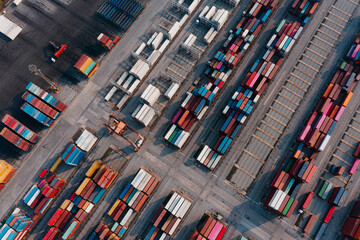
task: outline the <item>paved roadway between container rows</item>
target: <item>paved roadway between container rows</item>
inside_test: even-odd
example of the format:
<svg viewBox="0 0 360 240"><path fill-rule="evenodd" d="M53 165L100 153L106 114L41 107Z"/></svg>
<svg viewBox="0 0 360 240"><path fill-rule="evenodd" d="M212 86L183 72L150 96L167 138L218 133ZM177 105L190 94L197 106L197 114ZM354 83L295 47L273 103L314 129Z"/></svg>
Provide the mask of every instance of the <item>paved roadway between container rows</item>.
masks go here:
<svg viewBox="0 0 360 240"><path fill-rule="evenodd" d="M204 211L208 209L218 211L228 220L230 227L224 239L236 239L241 232L245 232L254 239L295 239L299 237L291 227L284 221L280 221L273 215L269 215L256 203L238 194L224 182L228 167L232 165L226 163L213 175L201 170L188 160L197 147L195 143L199 133L195 133L188 147L181 153L165 146L160 133L164 131L164 127L168 122L169 113L164 115L155 126L155 135L142 131L147 137L145 144L139 152L133 158L112 190L108 194L106 201L102 201L90 220L80 234L79 239L83 239L87 235L90 228L95 225L107 209L115 200L122 182L136 172L139 166L143 165L153 170L163 178L159 188L155 193L148 206L141 214L139 219L126 239L134 239L143 230L145 223L149 222L151 216L173 187L183 190L195 201L193 208L182 224L183 230L177 234L176 239L185 239L194 228ZM117 67L118 63L124 61L128 56L138 45L138 41L131 41L150 29L152 14L166 4L166 0L153 0L138 20L104 63L85 88L57 122L54 128L50 129L48 135L18 171L13 179L0 194L0 217L2 218L7 211L24 193L29 187L31 181L47 160L55 158L65 144L79 126L90 126L98 130L107 117L108 112L101 100L103 96L102 88L110 78ZM323 1L321 7L292 52L288 58L289 63L283 71L289 71L291 66L291 57L295 58L306 43L306 38L310 36L313 30L320 22L325 9L329 7L332 1ZM243 69L248 60L257 58L253 54L257 49L253 47L239 68ZM269 28L273 28L281 21L281 16L276 16L276 23L272 19L264 31L266 33ZM262 46L267 42L269 33L265 37L261 36L255 46ZM238 154L237 147L233 147L225 160L229 159L231 155ZM266 109L265 104L258 107L257 112L262 114ZM178 94L174 101L177 105L182 98L182 94ZM249 1L243 1L238 13L242 11ZM240 73L233 76L233 81L237 80ZM277 92L268 91L269 97ZM115 145L119 139L111 139ZM214 106L215 111L219 112L221 109ZM34 235L29 238L40 239ZM201 74L199 68L195 74ZM53 149L54 144L58 144L57 148ZM279 8L283 7L285 0ZM23 176L28 176L25 181ZM211 45L208 49L214 49ZM46 213L45 218L50 216ZM187 89L182 89L182 93ZM223 94L225 96L228 91Z"/></svg>

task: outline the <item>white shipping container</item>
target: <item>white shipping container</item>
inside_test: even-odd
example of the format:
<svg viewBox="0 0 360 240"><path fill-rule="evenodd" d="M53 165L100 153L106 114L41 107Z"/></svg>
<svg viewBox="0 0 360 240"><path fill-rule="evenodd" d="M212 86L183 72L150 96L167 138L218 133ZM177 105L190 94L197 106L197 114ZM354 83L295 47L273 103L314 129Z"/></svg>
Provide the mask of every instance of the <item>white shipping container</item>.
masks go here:
<svg viewBox="0 0 360 240"><path fill-rule="evenodd" d="M212 41L213 41L216 36L218 32L217 31L213 31L211 35L206 41L209 45Z"/></svg>
<svg viewBox="0 0 360 240"><path fill-rule="evenodd" d="M206 34L205 33L204 40L207 41L215 30L212 26Z"/></svg>
<svg viewBox="0 0 360 240"><path fill-rule="evenodd" d="M169 36L171 41L172 40L179 30L180 28L180 24L179 22L175 22L174 24L169 31Z"/></svg>
<svg viewBox="0 0 360 240"><path fill-rule="evenodd" d="M278 48L278 49L282 49L289 37L287 36L285 36L283 40L280 44Z"/></svg>
<svg viewBox="0 0 360 240"><path fill-rule="evenodd" d="M279 191L281 190L277 189L273 195L270 201L269 202L268 206L273 208L273 207L276 203L278 199L281 194Z"/></svg>
<svg viewBox="0 0 360 240"><path fill-rule="evenodd" d="M161 32L159 32L156 37L152 42L152 44L151 42L153 48L156 50L159 46L160 44L163 40L163 33Z"/></svg>
<svg viewBox="0 0 360 240"><path fill-rule="evenodd" d="M145 43L141 43L141 44L135 52L137 55L140 55L142 51L143 51L146 46L146 44Z"/></svg>
<svg viewBox="0 0 360 240"><path fill-rule="evenodd" d="M246 121L247 117L248 116L243 116L241 120L240 119L240 123L242 123L242 124Z"/></svg>
<svg viewBox="0 0 360 240"><path fill-rule="evenodd" d="M255 11L259 4L259 2L256 2L253 6L249 12L250 15L253 15L254 11Z"/></svg>
<svg viewBox="0 0 360 240"><path fill-rule="evenodd" d="M88 145L84 150L87 152L89 151L96 142L97 140L97 138L92 138L90 143Z"/></svg>
<svg viewBox="0 0 360 240"><path fill-rule="evenodd" d="M107 101L109 101L111 98L115 93L117 89L114 85L105 97L104 99Z"/></svg>
<svg viewBox="0 0 360 240"><path fill-rule="evenodd" d="M260 96L261 95L256 95L253 101L255 103L259 100Z"/></svg>
<svg viewBox="0 0 360 240"><path fill-rule="evenodd" d="M220 18L224 10L222 9L218 9L214 15L211 19L211 21L218 22L218 21Z"/></svg>
<svg viewBox="0 0 360 240"><path fill-rule="evenodd" d="M192 203L187 200L185 200L185 204L183 204L177 213L177 216L182 219L185 215L189 209L191 205L191 204Z"/></svg>
<svg viewBox="0 0 360 240"><path fill-rule="evenodd" d="M126 224L133 212L133 209L129 208L128 212L126 214L123 218L120 223L121 226L125 226Z"/></svg>
<svg viewBox="0 0 360 240"><path fill-rule="evenodd" d="M25 196L24 195L23 199L26 204L28 202L25 202L25 198L26 199L31 196L30 195L34 190L35 188L38 189L37 185L35 183L29 190ZM36 192L35 190L34 194ZM31 199L30 197L29 201Z"/></svg>
<svg viewBox="0 0 360 240"><path fill-rule="evenodd" d="M132 185L136 188L137 188L140 183L144 177L145 177L146 173L141 167L140 169L132 181L131 184Z"/></svg>
<svg viewBox="0 0 360 240"><path fill-rule="evenodd" d="M156 37L158 33L154 32L156 33L153 33L153 34L150 38L147 43L148 46L150 46L153 41Z"/></svg>
<svg viewBox="0 0 360 240"><path fill-rule="evenodd" d="M166 134L164 138L167 140L169 139L171 135L174 131L176 129L176 125L174 123Z"/></svg>
<svg viewBox="0 0 360 240"><path fill-rule="evenodd" d="M197 117L198 120L201 120L205 114L209 107L210 106L204 106L200 113Z"/></svg>
<svg viewBox="0 0 360 240"><path fill-rule="evenodd" d="M142 191L137 191L131 199L128 204L128 206L132 206L135 201L138 197L141 192Z"/></svg>
<svg viewBox="0 0 360 240"><path fill-rule="evenodd" d="M128 95L124 95L120 100L116 106L117 108L121 108L125 103L128 99L130 97Z"/></svg>
<svg viewBox="0 0 360 240"><path fill-rule="evenodd" d="M15 230L11 228L9 229L8 230L2 238L1 240L7 240L11 233L12 234Z"/></svg>
<svg viewBox="0 0 360 240"><path fill-rule="evenodd" d="M182 101L181 107L183 107L184 108L189 101L193 94L188 92L187 91L187 96L183 102Z"/></svg>
<svg viewBox="0 0 360 240"><path fill-rule="evenodd" d="M266 71L265 77L269 77L269 76L276 65L273 63L272 63L270 67L267 72Z"/></svg>
<svg viewBox="0 0 360 240"><path fill-rule="evenodd" d="M201 1L197 0L194 0L190 5L188 8L188 14L191 14L195 9L199 3Z"/></svg>
<svg viewBox="0 0 360 240"><path fill-rule="evenodd" d="M172 235L175 231L179 225L181 221L181 219L177 219L173 226L172 227L169 232L169 235Z"/></svg>
<svg viewBox="0 0 360 240"><path fill-rule="evenodd" d="M190 133L186 132L185 133L185 134L181 140L178 145L179 148L182 148L185 142L186 142L190 135Z"/></svg>
<svg viewBox="0 0 360 240"><path fill-rule="evenodd" d="M177 195L173 202L170 206L168 210L172 213L174 209L179 202L182 197L179 195Z"/></svg>
<svg viewBox="0 0 360 240"><path fill-rule="evenodd" d="M331 136L330 135L326 135L320 146L318 150L320 151L324 151L324 149L325 149L327 145L330 140Z"/></svg>
<svg viewBox="0 0 360 240"><path fill-rule="evenodd" d="M140 82L140 80L136 79L133 83L128 90L130 93L131 94L136 88L139 84Z"/></svg>
<svg viewBox="0 0 360 240"><path fill-rule="evenodd" d="M28 201L27 205L30 206L34 201L40 193L40 189L38 189L34 194L30 200Z"/></svg>
<svg viewBox="0 0 360 240"><path fill-rule="evenodd" d="M214 6L212 6L205 16L206 19L209 20L213 17L216 11L216 7Z"/></svg>
<svg viewBox="0 0 360 240"><path fill-rule="evenodd" d="M170 42L170 40L166 39L158 50L160 53L164 53L163 52L169 44Z"/></svg>
<svg viewBox="0 0 360 240"><path fill-rule="evenodd" d="M189 17L188 13L187 15L186 13L181 19L179 23L179 26L182 27L183 25Z"/></svg>
<svg viewBox="0 0 360 240"><path fill-rule="evenodd" d="M204 163L206 159L212 150L213 149L209 148L207 150L200 161L202 163Z"/></svg>
<svg viewBox="0 0 360 240"><path fill-rule="evenodd" d="M123 72L123 73L119 78L117 82L118 85L121 85L125 80L128 76L129 75L127 71Z"/></svg>
<svg viewBox="0 0 360 240"><path fill-rule="evenodd" d="M71 211L75 204L72 202L67 206L66 210L69 212L71 212Z"/></svg>
<svg viewBox="0 0 360 240"><path fill-rule="evenodd" d="M300 27L297 31L295 35L294 36L295 41L300 35L303 29L303 27Z"/></svg>
<svg viewBox="0 0 360 240"><path fill-rule="evenodd" d="M279 210L279 209L285 198L287 194L284 192L282 192L282 194L280 198L276 204L274 208L275 210Z"/></svg>
<svg viewBox="0 0 360 240"><path fill-rule="evenodd" d="M86 209L85 212L90 213L94 206L93 202L92 204L91 202Z"/></svg>
<svg viewBox="0 0 360 240"><path fill-rule="evenodd" d="M296 40L294 39L293 38L285 50L285 53L288 53L290 51L294 44Z"/></svg>
<svg viewBox="0 0 360 240"><path fill-rule="evenodd" d="M182 130L182 132L181 132L179 137L178 137L174 143L175 146L179 147L179 145L182 140L186 135L186 132Z"/></svg>
<svg viewBox="0 0 360 240"><path fill-rule="evenodd" d="M209 149L208 145L204 145L204 146L197 158L198 162L199 161L203 158L204 154L208 151L206 150Z"/></svg>
<svg viewBox="0 0 360 240"><path fill-rule="evenodd" d="M176 192L174 192L169 200L165 206L165 209L168 210L169 210L170 205L171 206L175 199L178 195Z"/></svg>
<svg viewBox="0 0 360 240"><path fill-rule="evenodd" d="M212 170L214 170L219 162L221 158L221 155L218 155L212 164L209 168Z"/></svg>
<svg viewBox="0 0 360 240"><path fill-rule="evenodd" d="M150 180L152 176L150 174L146 173L145 177L144 177L138 186L138 190L141 191L143 191L145 187L148 183Z"/></svg>
<svg viewBox="0 0 360 240"><path fill-rule="evenodd" d="M166 95L164 96L170 100L175 94L176 93L180 86L178 83L174 83L174 81L167 90L164 95Z"/></svg>
<svg viewBox="0 0 360 240"><path fill-rule="evenodd" d="M180 207L184 204L185 200L182 196L181 198L178 203L177 203L175 207L171 213L174 215L177 215L175 214L179 211Z"/></svg>
<svg viewBox="0 0 360 240"><path fill-rule="evenodd" d="M161 52L157 50L154 50L149 56L147 59L150 64L153 65L157 60L160 56L161 54Z"/></svg>
<svg viewBox="0 0 360 240"><path fill-rule="evenodd" d="M205 8L200 12L199 17L200 18L204 17L207 12L208 12L209 8L209 6L205 6Z"/></svg>
<svg viewBox="0 0 360 240"><path fill-rule="evenodd" d="M230 108L229 106L225 106L224 111L223 109L222 114L226 115L226 114Z"/></svg>
<svg viewBox="0 0 360 240"><path fill-rule="evenodd" d="M225 10L221 16L218 22L219 22L219 28L223 28L222 27L228 18L229 14L229 12Z"/></svg>

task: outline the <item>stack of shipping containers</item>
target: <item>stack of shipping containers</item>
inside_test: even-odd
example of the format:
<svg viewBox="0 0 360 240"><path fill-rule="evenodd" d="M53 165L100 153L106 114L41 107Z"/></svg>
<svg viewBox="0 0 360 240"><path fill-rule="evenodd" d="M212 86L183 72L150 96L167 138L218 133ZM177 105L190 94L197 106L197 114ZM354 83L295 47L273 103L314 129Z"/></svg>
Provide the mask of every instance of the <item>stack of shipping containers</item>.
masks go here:
<svg viewBox="0 0 360 240"><path fill-rule="evenodd" d="M192 201L186 197L181 193L177 191L173 191L171 195L166 199L162 205L157 211L153 217L151 221L143 235L145 240L154 239L158 239L160 238L166 240L170 239L175 233L179 226L181 222L184 218L192 205Z"/></svg>
<svg viewBox="0 0 360 240"><path fill-rule="evenodd" d="M255 62L225 108L222 113L226 119L219 132L219 137L213 146L206 145L201 147L195 157L199 162L213 171L219 161L212 161L214 154L221 155L225 154L233 140L236 136L257 102L269 83L273 78L277 72L285 56L295 44L296 39L300 36L305 24L313 13L318 5L318 1L295 1L292 7L292 13L298 17L302 21L290 21L285 19L281 22L268 42L260 57ZM219 70L226 69L233 70L228 64L222 64L221 60L227 60L227 54L219 51L212 62L216 68L209 68L211 76L215 73L219 75ZM249 37L249 29L240 26L246 21L242 19L239 24L235 33L244 37L246 41ZM263 21L259 20L253 20L253 26L250 31ZM229 38L223 45L228 46L229 42ZM304 4L307 3L305 8L298 8ZM220 76L214 75L215 79L219 80ZM240 36L235 39L242 39ZM220 69L217 69L220 64Z"/></svg>
<svg viewBox="0 0 360 240"><path fill-rule="evenodd" d="M150 171L144 168L140 168L140 169L131 182L127 184L125 188L120 193L119 197L111 207L107 214L111 220L112 227L110 228L103 222L100 223L95 230L91 235L89 239L120 239L124 235L127 228L133 223L138 214L158 185L161 180Z"/></svg>
<svg viewBox="0 0 360 240"><path fill-rule="evenodd" d="M188 139L190 135L190 129L197 120L201 120L214 100L216 95L226 82L230 75L254 40L260 32L273 10L276 6L278 1L274 0L268 1L263 0L261 1L252 1L248 7L245 15L240 21L221 48L210 61L210 65L206 70L204 74L208 82L189 93L172 121L172 125L166 133L165 138L167 141L179 148L181 148Z"/></svg>
<svg viewBox="0 0 360 240"><path fill-rule="evenodd" d="M99 66L97 65L95 61L94 61L89 57L84 54L82 54L78 61L74 64L74 68L88 78L90 78L95 72Z"/></svg>
<svg viewBox="0 0 360 240"><path fill-rule="evenodd" d="M60 236L64 239L69 239L73 238L81 224L99 201L117 175L117 172L105 165L101 165L101 161L95 161L93 164L85 174L86 178L82 182L75 192L73 192L71 196L63 202L61 206L55 213L47 224L51 227L43 239L55 239Z"/></svg>
<svg viewBox="0 0 360 240"><path fill-rule="evenodd" d="M0 190L4 188L5 185L16 171L16 169L11 165L5 161L4 160L0 160Z"/></svg>
<svg viewBox="0 0 360 240"><path fill-rule="evenodd" d="M212 214L205 213L200 221L196 227L189 240L199 240L197 239L206 240L221 240L227 229L227 224L220 220L219 220Z"/></svg>

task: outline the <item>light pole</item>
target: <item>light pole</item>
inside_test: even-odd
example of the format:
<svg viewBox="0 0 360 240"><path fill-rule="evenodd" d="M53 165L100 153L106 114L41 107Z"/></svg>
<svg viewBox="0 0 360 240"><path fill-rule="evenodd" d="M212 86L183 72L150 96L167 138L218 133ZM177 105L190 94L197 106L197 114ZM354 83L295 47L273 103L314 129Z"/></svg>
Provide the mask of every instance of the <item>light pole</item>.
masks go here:
<svg viewBox="0 0 360 240"><path fill-rule="evenodd" d="M51 87L50 87L54 92L58 93L61 89L57 84L52 81L42 73L40 69L39 69L33 64L29 64L28 67L30 71L36 75L38 75L39 76L49 84L50 84Z"/></svg>

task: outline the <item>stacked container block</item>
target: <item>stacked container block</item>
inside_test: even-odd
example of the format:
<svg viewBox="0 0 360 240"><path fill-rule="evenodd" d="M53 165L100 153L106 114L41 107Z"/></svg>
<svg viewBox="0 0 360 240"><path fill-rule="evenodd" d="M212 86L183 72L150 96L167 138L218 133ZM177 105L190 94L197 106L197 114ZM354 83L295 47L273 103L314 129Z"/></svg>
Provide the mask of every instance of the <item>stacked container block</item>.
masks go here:
<svg viewBox="0 0 360 240"><path fill-rule="evenodd" d="M93 163L93 164L86 173L86 178L81 183L77 189L69 198L65 200L49 221L48 224L51 228L44 239L55 239L60 236L63 239L72 239L83 221L99 201L117 175L117 172L105 165L101 165L101 162L98 161ZM50 236L50 238L45 238Z"/></svg>
<svg viewBox="0 0 360 240"><path fill-rule="evenodd" d="M24 203L34 210L32 211L36 214L40 214L44 213L49 206L53 199L57 195L66 182L54 174L52 174L46 178L43 178L38 184L34 184L29 190L23 198Z"/></svg>
<svg viewBox="0 0 360 240"><path fill-rule="evenodd" d="M221 155L225 154L233 140L237 135L263 93L270 82L274 77L282 63L286 54L291 50L302 31L305 21L292 21L284 19L279 25L265 47L259 58L254 63L242 83L235 92L222 113L226 119L219 132L219 137L214 146L205 145ZM215 55L215 59L211 63L208 71L209 77L216 81L221 80L221 68L225 71L227 69L232 70L231 65L220 62L225 58L227 60L227 55L223 52L219 52ZM239 27L239 35L243 34L249 38L246 28ZM223 46L227 46L229 38ZM257 22L254 20L249 24ZM267 2L271 5L271 0ZM250 7L251 11L254 9Z"/></svg>
<svg viewBox="0 0 360 240"><path fill-rule="evenodd" d="M153 217L150 224L144 233L144 240L155 239L162 239L166 240L170 239L178 228L182 220L192 205L192 201L186 198L180 193L174 191L165 201L161 207L157 211Z"/></svg>
<svg viewBox="0 0 360 240"><path fill-rule="evenodd" d="M189 240L199 240L197 239L206 240L219 240L223 239L223 235L224 235L227 229L227 225L224 223L216 219L211 215L206 213L207 214L204 214L201 220L194 231Z"/></svg>
<svg viewBox="0 0 360 240"><path fill-rule="evenodd" d="M136 214L141 211L142 208L151 195L158 185L160 180L148 170L144 168L140 168L140 169L135 176L131 182L127 184L125 188L121 192L119 197L111 207L107 214L111 219L115 221L111 229L102 226L105 225L101 222L97 229L90 237L90 239L102 239L105 230L108 236L117 236L116 240L117 239L122 237L127 229L136 217Z"/></svg>
<svg viewBox="0 0 360 240"><path fill-rule="evenodd" d="M2 121L6 126L24 139L30 142L31 143L37 143L39 140L40 139L38 135L34 132L25 126L9 114L7 114L3 117Z"/></svg>
<svg viewBox="0 0 360 240"><path fill-rule="evenodd" d="M89 57L84 54L82 54L78 61L75 63L74 68L84 75L88 78L89 78L94 74L98 67L98 66L95 61L94 61Z"/></svg>
<svg viewBox="0 0 360 240"><path fill-rule="evenodd" d="M94 232L89 238L88 240L118 240L122 238L126 230L126 227L119 227L118 223L115 223L110 229L105 223L101 222L100 223L96 228Z"/></svg>
<svg viewBox="0 0 360 240"><path fill-rule="evenodd" d="M360 62L360 34L357 34L352 45L349 50L346 56L347 58L353 61L357 64L359 64Z"/></svg>
<svg viewBox="0 0 360 240"><path fill-rule="evenodd" d="M359 240L360 238L360 201L358 200L357 200L354 205L350 213L348 218L346 220L341 231L342 234L353 239Z"/></svg>
<svg viewBox="0 0 360 240"><path fill-rule="evenodd" d="M18 148L26 152L31 148L31 144L14 133L10 130L7 128L5 127L1 130L0 135L1 136L14 145Z"/></svg>
<svg viewBox="0 0 360 240"><path fill-rule="evenodd" d="M16 171L16 169L11 165L5 161L4 160L0 160L0 190L2 189L12 176Z"/></svg>
<svg viewBox="0 0 360 240"><path fill-rule="evenodd" d="M339 121L353 94L353 90L360 79L360 67L352 61L343 61L334 74L329 84L319 100L297 139L299 143L292 157L288 158L283 162L281 167L270 186L272 190L269 195L268 200L277 190L274 184L280 176L285 174L290 180L300 186L301 183L309 183L316 170L314 165L318 151L323 151L326 147L337 122ZM346 192L344 188L338 187L334 188L330 182L324 180L317 195L324 200L328 200L331 205L336 206L342 206L342 200L346 197ZM318 235L321 236L326 227L326 221L319 227ZM343 174L344 168L338 168L334 174ZM353 152L355 157L359 157L360 147ZM357 165L356 159L350 172L355 172ZM355 44L360 39L358 34L354 40ZM292 197L295 197L297 191L294 192Z"/></svg>
<svg viewBox="0 0 360 240"><path fill-rule="evenodd" d="M46 103L55 109L60 112L64 111L67 106L67 105L62 102L58 100L50 94L42 89L33 83L31 82L27 85L26 89L28 92L44 101Z"/></svg>
<svg viewBox="0 0 360 240"><path fill-rule="evenodd" d="M104 18L124 30L128 30L143 10L145 8L141 4L134 0L128 0L124 1L116 0L107 0L98 8L97 13Z"/></svg>
<svg viewBox="0 0 360 240"><path fill-rule="evenodd" d="M86 129L82 131L82 132L76 139L74 143L70 143L66 148L62 155L60 157L66 164L74 166L78 166L80 162L84 159L86 155L93 147L97 141L98 139L97 137L87 130Z"/></svg>
<svg viewBox="0 0 360 240"><path fill-rule="evenodd" d="M209 62L210 63L204 74L207 79L207 83L195 89L190 93L188 95L181 107L171 122L176 126L177 131L183 132L184 137L186 133L186 139L180 146L175 144L177 142L172 138L168 139L165 137L167 141L179 148L181 148L190 135L189 131L194 123L202 118L205 114L207 110L214 100L216 95L224 85L234 69L240 61L242 57L250 46L252 42L260 32L271 13L278 3L278 0L272 0L270 1L263 0L259 1L252 1L249 6L244 17L240 21L236 27L229 36L221 48ZM172 126L166 134L166 136L173 133L175 129ZM250 112L253 107L250 107L251 103L250 101L246 109Z"/></svg>
<svg viewBox="0 0 360 240"><path fill-rule="evenodd" d="M113 39L115 40L112 40L107 36L102 33L98 36L98 38L97 39L99 44L103 46L103 47L109 51L111 51L116 45L119 41L121 39L117 36Z"/></svg>
<svg viewBox="0 0 360 240"><path fill-rule="evenodd" d="M291 13L296 16L303 19L305 24L307 22L310 16L314 13L320 2L320 0L296 0L292 5L290 10L290 14Z"/></svg>
<svg viewBox="0 0 360 240"><path fill-rule="evenodd" d="M23 213L19 211L21 210L17 208L14 211L6 220L5 222L0 229L0 238L6 240L18 239L17 240L25 239L25 236L27 233L31 228L33 224L33 222L30 217L27 216Z"/></svg>

